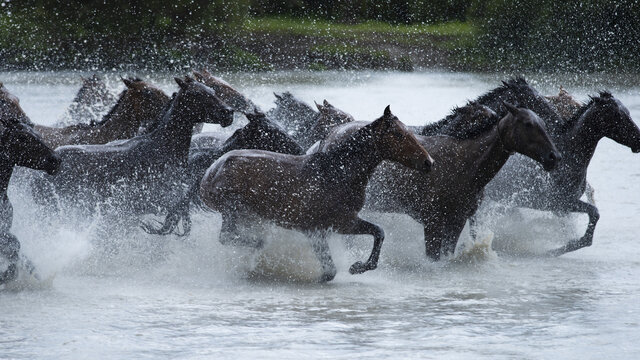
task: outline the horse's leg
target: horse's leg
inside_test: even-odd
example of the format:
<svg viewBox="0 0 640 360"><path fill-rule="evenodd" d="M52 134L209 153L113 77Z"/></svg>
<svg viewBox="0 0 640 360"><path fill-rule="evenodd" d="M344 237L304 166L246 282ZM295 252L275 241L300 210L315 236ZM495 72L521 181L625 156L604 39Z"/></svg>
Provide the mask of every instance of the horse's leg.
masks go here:
<svg viewBox="0 0 640 360"><path fill-rule="evenodd" d="M312 241L312 248L314 253L320 262L322 267L322 274L320 278L320 282L327 282L332 280L335 276L337 271L336 267L331 256L326 234L322 234L318 235L314 235L311 237Z"/></svg>
<svg viewBox="0 0 640 360"><path fill-rule="evenodd" d="M372 251L368 259L365 263L358 261L351 266L349 270L350 274L358 274L363 273L369 270L373 270L377 268L381 247L384 240L384 233L383 229L376 225L356 217L356 219L350 225L338 230L342 234L349 234L353 235L364 234L368 234L374 236L374 243Z"/></svg>
<svg viewBox="0 0 640 360"><path fill-rule="evenodd" d="M19 258L20 243L14 235L10 233L6 232L0 235L0 254L7 259L10 263L7 268L4 272L0 273L0 284L10 281L16 278L17 274L17 266L16 264Z"/></svg>
<svg viewBox="0 0 640 360"><path fill-rule="evenodd" d="M264 246L264 240L262 239L251 238L241 235L238 229L237 222L238 214L233 212L222 212L222 222L221 231L219 239L220 243L224 245L243 246L260 249Z"/></svg>
<svg viewBox="0 0 640 360"><path fill-rule="evenodd" d="M577 212L586 213L589 217L589 223L586 232L581 238L571 241L562 247L548 252L547 254L551 256L558 256L592 245L594 231L596 224L600 217L598 209L594 206L577 199L576 201L572 203L564 210L572 212Z"/></svg>

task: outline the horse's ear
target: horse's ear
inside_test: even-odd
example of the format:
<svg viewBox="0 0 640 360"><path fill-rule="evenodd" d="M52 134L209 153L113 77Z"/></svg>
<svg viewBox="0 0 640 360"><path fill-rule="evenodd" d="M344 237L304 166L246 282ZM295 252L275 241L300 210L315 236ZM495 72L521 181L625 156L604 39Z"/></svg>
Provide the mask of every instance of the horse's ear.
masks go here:
<svg viewBox="0 0 640 360"><path fill-rule="evenodd" d="M326 107L330 107L331 105L325 98L323 101L323 105Z"/></svg>
<svg viewBox="0 0 640 360"><path fill-rule="evenodd" d="M279 94L275 92L273 92L273 93L277 100L282 100L282 96Z"/></svg>
<svg viewBox="0 0 640 360"><path fill-rule="evenodd" d="M188 88L188 84L182 79L178 77L174 77L174 79L181 89L186 90Z"/></svg>
<svg viewBox="0 0 640 360"><path fill-rule="evenodd" d="M131 80L126 78L121 78L121 79L127 88L132 88L134 84L135 83Z"/></svg>
<svg viewBox="0 0 640 360"><path fill-rule="evenodd" d="M319 104L314 100L314 103L319 111L322 112L324 111L324 107L323 106Z"/></svg>
<svg viewBox="0 0 640 360"><path fill-rule="evenodd" d="M513 115L516 115L518 111L518 108L512 104L506 101L503 101L504 106L508 109L507 110Z"/></svg>
<svg viewBox="0 0 640 360"><path fill-rule="evenodd" d="M206 68L202 68L201 73L206 76L211 76L211 74Z"/></svg>
<svg viewBox="0 0 640 360"><path fill-rule="evenodd" d="M194 77L199 81L202 81L204 79L204 75L200 72L194 70L193 73Z"/></svg>
<svg viewBox="0 0 640 360"><path fill-rule="evenodd" d="M389 118L393 116L393 114L392 114L390 109L390 105L389 105L385 108L384 112L384 116Z"/></svg>

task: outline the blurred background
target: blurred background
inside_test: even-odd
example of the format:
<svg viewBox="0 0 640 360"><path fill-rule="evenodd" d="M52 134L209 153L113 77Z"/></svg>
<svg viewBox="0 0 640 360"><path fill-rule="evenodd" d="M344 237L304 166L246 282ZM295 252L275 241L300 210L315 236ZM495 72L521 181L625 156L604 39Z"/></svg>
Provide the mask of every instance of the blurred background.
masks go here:
<svg viewBox="0 0 640 360"><path fill-rule="evenodd" d="M618 72L637 72L640 64L637 54L640 47L640 4L638 0L526 1L504 0L324 0L224 0L122 1L87 0L80 3L56 0L0 0L0 70L140 70L175 70L197 66L206 66L216 71L357 69L409 70L431 68L467 71Z"/></svg>

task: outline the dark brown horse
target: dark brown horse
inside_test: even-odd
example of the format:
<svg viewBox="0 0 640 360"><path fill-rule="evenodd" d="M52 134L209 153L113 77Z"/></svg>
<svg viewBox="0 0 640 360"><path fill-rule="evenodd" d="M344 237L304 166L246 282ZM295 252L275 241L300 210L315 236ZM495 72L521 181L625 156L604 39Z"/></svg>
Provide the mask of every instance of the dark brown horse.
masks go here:
<svg viewBox="0 0 640 360"><path fill-rule="evenodd" d="M365 188L372 173L382 160L392 160L419 171L426 172L431 168L432 160L427 152L417 141L415 137L391 112L387 106L382 117L352 134L342 145L331 151L307 155L296 156L256 150L238 150L227 153L214 163L207 171L201 182L200 195L206 205L221 213L223 222L220 240L224 243L247 243L236 226L254 216L287 228L297 229L309 233L322 233L331 230L344 234L369 234L374 236L374 246L367 262L356 262L349 268L352 274L376 269L384 236L381 228L357 216L365 201ZM329 281L335 276L336 270L328 250L327 240L323 237L312 246L323 267L322 281Z"/></svg>
<svg viewBox="0 0 640 360"><path fill-rule="evenodd" d="M82 85L70 105L67 109L62 119L58 121L58 126L63 127L75 124L85 123L89 124L98 122L107 111L115 104L117 99L107 87L104 82L95 74L87 78L81 77Z"/></svg>
<svg viewBox="0 0 640 360"><path fill-rule="evenodd" d="M35 125L35 130L39 132L50 147L55 148L65 145L86 144L101 144L120 139L127 139L135 136L141 126L147 121L156 121L170 100L168 96L160 89L139 79L122 79L127 88L121 93L116 104L103 118L100 122L89 124L78 124L60 128L39 125Z"/></svg>
<svg viewBox="0 0 640 360"><path fill-rule="evenodd" d="M166 235L172 233L183 235L189 234L191 224L189 212L191 202L199 203L199 194L200 182L206 171L213 162L229 151L243 149L255 149L295 155L301 155L305 152L278 124L272 122L262 113L246 114L249 121L247 125L237 130L220 146L205 148L192 148L189 155L189 172L191 186L188 192L169 210L164 222L157 228L149 224L142 224L143 229L149 233ZM176 230L182 221L183 232L179 234Z"/></svg>
<svg viewBox="0 0 640 360"><path fill-rule="evenodd" d="M13 216L13 208L7 196L7 189L15 166L23 166L38 170L43 170L50 174L55 174L60 165L60 159L55 154L42 140L39 135L28 126L29 120L21 108L17 98L10 94L0 83L0 256L4 257L9 263L8 269L0 273L0 285L17 277L17 263L19 259L20 244L16 237L10 232ZM29 266L29 271L34 272L33 266Z"/></svg>
<svg viewBox="0 0 640 360"><path fill-rule="evenodd" d="M460 234L469 216L473 215L485 185L494 177L514 152L523 154L542 164L548 170L552 170L561 157L545 130L544 122L534 113L528 110L504 104L509 111L507 115L501 118L488 108L472 102L465 107L454 110L453 117L461 117L451 129L455 136L417 136L419 142L428 149L435 162L433 169L428 175L399 167L394 164L384 164L374 174L369 185L366 209L377 211L408 214L423 225L426 253L429 258L437 260L443 255L454 251ZM335 147L341 146L352 133L359 131L365 124L357 122L338 127L322 144L320 151L331 151Z"/></svg>
<svg viewBox="0 0 640 360"><path fill-rule="evenodd" d="M60 200L73 206L95 211L95 204L108 202L121 213L155 213L172 204L186 175L192 128L201 121L228 126L233 122L233 110L228 107L205 85L188 77L184 80L176 77L180 90L174 97L165 114L161 116L160 125L152 132L129 139L102 145L75 145L61 147L55 150L63 160L63 165L58 174L36 184L36 190L55 191Z"/></svg>
<svg viewBox="0 0 640 360"><path fill-rule="evenodd" d="M601 138L607 137L630 149L635 153L640 152L640 130L630 116L629 110L617 99L607 92L602 92L598 96L594 96L570 118L557 125L553 138L565 159L557 169L547 174L542 173L537 165L525 159L518 158L511 160L487 187L485 194L488 199L498 201L511 207L524 207L559 213L580 212L589 215L588 229L581 238L570 241L568 244L549 253L556 256L591 245L596 224L599 219L599 210L593 205L580 200L587 186L586 177L588 166Z"/></svg>

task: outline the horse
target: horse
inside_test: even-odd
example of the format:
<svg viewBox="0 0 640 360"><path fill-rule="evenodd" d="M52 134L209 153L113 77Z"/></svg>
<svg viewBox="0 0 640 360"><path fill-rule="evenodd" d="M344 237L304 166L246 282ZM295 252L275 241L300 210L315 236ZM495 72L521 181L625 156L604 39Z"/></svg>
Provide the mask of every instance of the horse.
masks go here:
<svg viewBox="0 0 640 360"><path fill-rule="evenodd" d="M175 79L180 88L160 121L160 125L150 133L132 138L101 145L73 145L60 147L55 151L63 160L63 165L56 176L45 178L36 185L36 190L53 191L64 201L93 210L96 204L108 202L122 212L144 213L161 211L169 203L182 180L187 169L188 158L192 129L199 122L217 123L224 127L231 125L233 118L233 111L216 96L213 90L189 77Z"/></svg>
<svg viewBox="0 0 640 360"><path fill-rule="evenodd" d="M358 213L364 204L366 187L370 176L378 165L384 160L392 160L419 171L428 173L433 162L426 150L420 145L414 136L387 107L381 117L353 134L340 146L330 151L306 155L288 155L258 150L235 150L225 154L209 167L200 183L200 196L205 205L222 214L221 243L228 244L260 245L242 237L238 229L240 222L254 216L286 228L296 229L309 234L320 234L320 239L313 244L313 250L324 268L320 281L330 281L336 275L336 269L330 255L325 235L330 229L342 234L368 234L374 236L374 245L367 262L355 262L348 271L354 274L376 269L385 233L380 227L358 217Z"/></svg>
<svg viewBox="0 0 640 360"><path fill-rule="evenodd" d="M315 103L315 104L319 111L318 116L316 116L309 130L300 136L298 137L298 141L306 148L325 138L335 126L341 125L346 123L355 121L353 116L337 108L331 104L325 99L322 104Z"/></svg>
<svg viewBox="0 0 640 360"><path fill-rule="evenodd" d="M66 126L74 124L85 123L89 124L97 122L105 112L113 106L116 102L116 98L107 88L106 84L95 74L89 77L81 77L82 85L76 94L72 102L65 112L63 118L58 121L59 126Z"/></svg>
<svg viewBox="0 0 640 360"><path fill-rule="evenodd" d="M40 125L35 125L35 130L39 132L45 141L50 147L55 148L65 145L86 144L103 144L120 139L127 139L135 136L141 126L150 121L156 121L169 101L169 97L160 89L140 79L122 79L127 88L121 93L117 102L114 106L103 118L100 122L89 124L76 124L61 128L51 127Z"/></svg>
<svg viewBox="0 0 640 360"><path fill-rule="evenodd" d="M7 194L8 186L15 166L22 166L45 171L49 174L55 174L60 166L60 158L44 143L39 135L28 125L28 118L20 106L18 98L9 93L0 82L0 216L0 253L9 263L8 268L0 274L0 285L12 280L18 275L17 263L19 259L20 242L10 231L13 218L13 208ZM33 266L27 261L29 271L35 275Z"/></svg>
<svg viewBox="0 0 640 360"><path fill-rule="evenodd" d="M428 258L437 261L445 254L454 252L460 234L467 220L475 211L484 187L500 170L513 152L521 153L543 164L546 170L553 169L561 157L545 130L544 122L532 111L505 103L509 113L501 117L487 107L476 103L470 103L461 108L454 109L452 116L457 118L454 135L416 136L421 145L428 149L436 164L429 174L403 169L394 164L386 164L378 168L370 180L365 209L381 212L405 213L424 226L425 251ZM366 125L360 121L336 127L317 151L326 152L340 146L350 135Z"/></svg>
<svg viewBox="0 0 640 360"><path fill-rule="evenodd" d="M565 121L569 120L583 105L577 101L561 86L558 95L552 96L544 96L556 109L561 118Z"/></svg>
<svg viewBox="0 0 640 360"><path fill-rule="evenodd" d="M236 110L236 111L244 113L257 113L261 112L260 108L248 98L236 90L229 84L225 81L219 78L214 76L205 69L198 71L193 71L194 78L201 82L214 90L217 96L228 105Z"/></svg>
<svg viewBox="0 0 640 360"><path fill-rule="evenodd" d="M587 169L600 139L607 137L629 148L635 153L640 152L640 130L631 117L628 109L609 92L601 92L598 96L593 96L569 119L556 129L554 140L566 160L557 169L542 177L538 167L526 159L521 159L507 164L504 168L487 187L485 194L487 198L516 207L523 207L559 213L578 212L588 214L589 222L585 234L578 239L572 240L562 247L549 251L548 255L557 256L586 247L591 245L596 224L599 219L599 210L593 205L579 200L587 187L586 179Z"/></svg>
<svg viewBox="0 0 640 360"><path fill-rule="evenodd" d="M276 107L267 112L267 116L278 121L296 139L308 132L318 116L318 112L309 105L297 98L291 93L287 91L281 94L274 93Z"/></svg>
<svg viewBox="0 0 640 360"><path fill-rule="evenodd" d="M277 124L269 120L264 113L259 112L254 114L246 114L249 123L236 131L219 147L191 149L189 157L189 165L190 187L188 192L169 210L164 222L157 228L150 224L143 223L142 227L147 233L166 235L172 233L182 236L189 235L190 229L189 205L192 201L198 203L200 182L206 171L212 163L224 154L232 150L249 149L264 150L286 154L299 155L304 153L303 148L297 143ZM181 221L183 232L179 234L176 230Z"/></svg>

